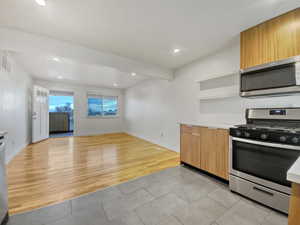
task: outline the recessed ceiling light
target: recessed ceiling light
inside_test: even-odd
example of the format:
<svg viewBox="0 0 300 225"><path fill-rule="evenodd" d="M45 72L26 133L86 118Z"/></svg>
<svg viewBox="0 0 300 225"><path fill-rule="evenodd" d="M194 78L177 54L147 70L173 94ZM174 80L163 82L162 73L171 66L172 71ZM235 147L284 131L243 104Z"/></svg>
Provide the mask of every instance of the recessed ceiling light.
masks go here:
<svg viewBox="0 0 300 225"><path fill-rule="evenodd" d="M178 48L174 48L176 49L173 49L173 53L176 54L180 53L182 51Z"/></svg>
<svg viewBox="0 0 300 225"><path fill-rule="evenodd" d="M134 72L131 73L132 76L136 76L136 73Z"/></svg>
<svg viewBox="0 0 300 225"><path fill-rule="evenodd" d="M61 61L60 60L59 58L55 57L52 59L57 62Z"/></svg>
<svg viewBox="0 0 300 225"><path fill-rule="evenodd" d="M42 6L46 6L46 0L35 0L38 5Z"/></svg>
<svg viewBox="0 0 300 225"><path fill-rule="evenodd" d="M119 85L116 83L114 83L113 86L116 87Z"/></svg>
<svg viewBox="0 0 300 225"><path fill-rule="evenodd" d="M63 77L62 76L58 76L57 79L63 79Z"/></svg>

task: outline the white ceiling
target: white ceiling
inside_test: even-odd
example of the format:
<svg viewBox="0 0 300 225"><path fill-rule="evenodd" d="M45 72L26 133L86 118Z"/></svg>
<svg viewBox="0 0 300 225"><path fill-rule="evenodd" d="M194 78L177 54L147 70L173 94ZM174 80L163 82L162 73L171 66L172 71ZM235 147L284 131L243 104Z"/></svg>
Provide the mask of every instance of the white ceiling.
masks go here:
<svg viewBox="0 0 300 225"><path fill-rule="evenodd" d="M114 68L104 66L87 64L82 63L73 59L58 57L59 61L53 60L54 56L46 55L39 55L16 53L14 56L15 60L24 67L26 71L30 73L34 78L38 79L69 83L80 84L113 88L127 88L132 86L139 82L144 80L149 79L149 77L138 74L136 76L132 76L131 73L127 73L121 72ZM114 86L115 83L118 86Z"/></svg>
<svg viewBox="0 0 300 225"><path fill-rule="evenodd" d="M300 6L299 0L172 0L47 0L46 7L38 6L34 0L0 0L0 48L14 51L16 60L34 77L40 79L97 86L101 86L117 88L128 88L146 79L156 78L161 79L172 79L173 70L181 66L212 53L237 37L241 31L268 19ZM183 51L177 55L171 54L171 49L178 48ZM57 63L52 57L57 57L61 60ZM136 76L131 76L131 72L137 72ZM63 79L59 80L60 75Z"/></svg>
<svg viewBox="0 0 300 225"><path fill-rule="evenodd" d="M0 0L0 26L18 29L28 32L68 41L102 51L112 53L137 60L162 66L166 68L177 68L198 58L206 55L216 50L235 37L243 30L258 23L299 6L299 0L47 0L47 7L39 7L34 0ZM184 50L180 55L173 56L169 53L172 48L179 48Z"/></svg>

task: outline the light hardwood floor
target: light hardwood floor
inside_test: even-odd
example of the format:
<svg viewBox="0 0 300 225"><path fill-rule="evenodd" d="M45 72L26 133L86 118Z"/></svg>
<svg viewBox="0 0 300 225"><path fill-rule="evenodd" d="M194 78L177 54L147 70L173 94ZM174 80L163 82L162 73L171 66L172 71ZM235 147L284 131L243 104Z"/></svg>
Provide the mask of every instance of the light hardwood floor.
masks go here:
<svg viewBox="0 0 300 225"><path fill-rule="evenodd" d="M179 165L179 154L141 139L122 133L117 134L109 134L97 136L53 138L39 143L30 145L15 157L8 165L8 176L9 208L11 214L23 212L55 203L68 199L126 181L130 179L146 175L167 168Z"/></svg>

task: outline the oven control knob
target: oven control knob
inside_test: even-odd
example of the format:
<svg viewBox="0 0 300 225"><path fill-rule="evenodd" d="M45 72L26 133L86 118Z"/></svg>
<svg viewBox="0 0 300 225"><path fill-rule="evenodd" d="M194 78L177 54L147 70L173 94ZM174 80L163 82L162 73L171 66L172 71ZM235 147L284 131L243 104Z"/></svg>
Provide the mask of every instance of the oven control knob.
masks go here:
<svg viewBox="0 0 300 225"><path fill-rule="evenodd" d="M250 137L250 133L246 132L244 133L245 137Z"/></svg>
<svg viewBox="0 0 300 225"><path fill-rule="evenodd" d="M261 139L265 140L269 137L268 136L267 134L261 134Z"/></svg>
<svg viewBox="0 0 300 225"><path fill-rule="evenodd" d="M241 136L241 131L237 130L236 132L236 136Z"/></svg>
<svg viewBox="0 0 300 225"><path fill-rule="evenodd" d="M287 139L287 137L285 136L281 136L280 139L281 142L285 142Z"/></svg>
<svg viewBox="0 0 300 225"><path fill-rule="evenodd" d="M299 142L299 138L298 137L294 137L293 139L292 137L292 141L295 145L296 144Z"/></svg>

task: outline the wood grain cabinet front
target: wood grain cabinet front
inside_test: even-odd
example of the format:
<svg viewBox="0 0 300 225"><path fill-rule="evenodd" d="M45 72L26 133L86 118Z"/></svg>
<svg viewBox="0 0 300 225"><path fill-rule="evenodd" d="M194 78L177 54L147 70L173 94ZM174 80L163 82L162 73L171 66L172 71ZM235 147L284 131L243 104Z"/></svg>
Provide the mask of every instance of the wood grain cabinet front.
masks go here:
<svg viewBox="0 0 300 225"><path fill-rule="evenodd" d="M200 168L200 127L184 125L181 125L181 135L180 146L181 150L180 153L181 161L197 168Z"/></svg>
<svg viewBox="0 0 300 225"><path fill-rule="evenodd" d="M229 135L228 130L203 127L197 126L193 126L181 125L181 139L180 141L181 145L180 154L181 158L181 162L191 165L195 167L206 171L212 174L227 180L229 179L228 167L229 141Z"/></svg>
<svg viewBox="0 0 300 225"><path fill-rule="evenodd" d="M240 68L243 69L258 65L280 60L295 56L300 55L300 7L287 13L267 21L242 32L240 36Z"/></svg>
<svg viewBox="0 0 300 225"><path fill-rule="evenodd" d="M300 223L300 184L294 183L292 185L292 192L290 200L289 209L288 225L299 225Z"/></svg>
<svg viewBox="0 0 300 225"><path fill-rule="evenodd" d="M201 130L201 152L200 156L201 160L201 169L209 172L210 173L227 180L229 179L228 165L229 157L228 158L229 150L229 137L228 130L223 129L207 128L202 127Z"/></svg>

